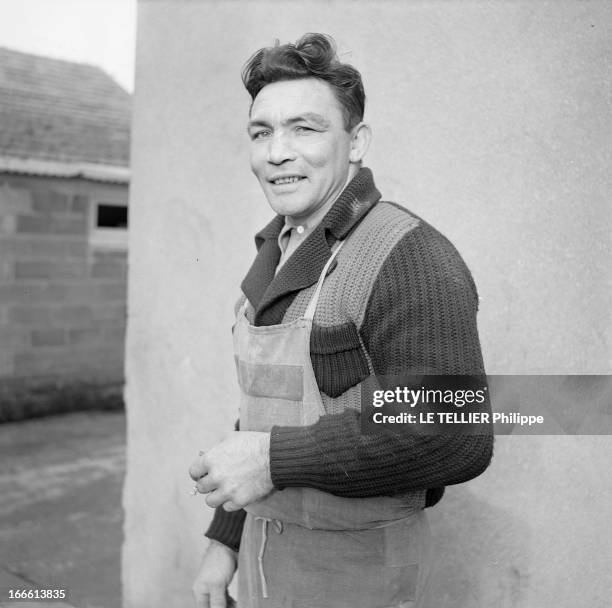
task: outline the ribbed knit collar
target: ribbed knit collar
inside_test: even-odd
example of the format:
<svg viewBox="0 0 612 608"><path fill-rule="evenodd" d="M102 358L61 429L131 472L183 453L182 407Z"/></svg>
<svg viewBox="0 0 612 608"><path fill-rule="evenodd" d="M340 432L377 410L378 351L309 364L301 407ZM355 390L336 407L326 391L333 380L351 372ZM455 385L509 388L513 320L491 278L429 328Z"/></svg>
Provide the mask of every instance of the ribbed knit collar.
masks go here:
<svg viewBox="0 0 612 608"><path fill-rule="evenodd" d="M319 224L279 271L275 276L275 270L280 257L280 251L278 245L278 236L285 223L285 217L278 215L255 236L258 253L241 286L243 291L255 309L255 325L268 325L280 323L285 312L297 292L315 283L331 254L331 246L337 240L343 239L381 197L375 185L371 171L366 168L361 168L340 195L332 207Z"/></svg>

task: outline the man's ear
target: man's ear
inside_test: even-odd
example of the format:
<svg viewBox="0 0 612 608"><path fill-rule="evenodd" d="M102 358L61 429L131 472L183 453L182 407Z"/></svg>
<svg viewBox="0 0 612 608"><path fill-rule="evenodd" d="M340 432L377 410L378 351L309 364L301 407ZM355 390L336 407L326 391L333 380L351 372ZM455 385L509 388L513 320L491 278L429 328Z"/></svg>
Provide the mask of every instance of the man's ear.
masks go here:
<svg viewBox="0 0 612 608"><path fill-rule="evenodd" d="M351 134L351 145L349 159L350 163L360 163L365 155L369 147L371 139L371 128L366 123L361 122L352 129Z"/></svg>

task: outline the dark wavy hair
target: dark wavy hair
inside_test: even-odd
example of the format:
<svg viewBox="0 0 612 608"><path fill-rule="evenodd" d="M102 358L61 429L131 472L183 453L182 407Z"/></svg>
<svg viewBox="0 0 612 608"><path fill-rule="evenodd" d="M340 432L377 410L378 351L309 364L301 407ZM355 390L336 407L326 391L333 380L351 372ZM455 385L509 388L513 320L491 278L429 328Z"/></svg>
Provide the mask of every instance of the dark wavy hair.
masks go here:
<svg viewBox="0 0 612 608"><path fill-rule="evenodd" d="M363 119L365 104L365 94L360 73L353 66L340 62L337 55L335 42L330 36L318 33L307 33L294 44L280 45L277 39L275 46L259 49L246 63L242 72L242 82L253 100L266 85L279 81L315 78L322 80L330 85L343 111L345 128L348 132Z"/></svg>

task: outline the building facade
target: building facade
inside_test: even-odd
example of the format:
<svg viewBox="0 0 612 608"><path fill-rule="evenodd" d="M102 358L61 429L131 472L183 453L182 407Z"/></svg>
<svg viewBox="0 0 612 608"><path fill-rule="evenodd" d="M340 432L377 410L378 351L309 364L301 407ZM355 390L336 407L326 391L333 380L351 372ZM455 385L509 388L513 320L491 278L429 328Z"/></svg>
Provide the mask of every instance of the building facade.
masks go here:
<svg viewBox="0 0 612 608"><path fill-rule="evenodd" d="M128 213L130 95L99 68L0 49L0 422L53 412L92 407L116 407L122 404L124 336L126 316L127 229Z"/></svg>

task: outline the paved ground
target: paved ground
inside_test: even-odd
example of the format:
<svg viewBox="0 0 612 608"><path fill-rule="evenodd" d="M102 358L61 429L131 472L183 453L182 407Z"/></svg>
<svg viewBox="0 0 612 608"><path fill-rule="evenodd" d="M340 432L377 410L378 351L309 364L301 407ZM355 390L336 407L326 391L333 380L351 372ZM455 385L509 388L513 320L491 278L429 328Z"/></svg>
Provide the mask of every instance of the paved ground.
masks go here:
<svg viewBox="0 0 612 608"><path fill-rule="evenodd" d="M122 540L121 492L125 466L125 415L117 412L88 412L69 414L0 425L0 608L7 606L22 608L35 607L120 608L120 552ZM67 600L51 602L7 602L9 588L67 589Z"/></svg>

